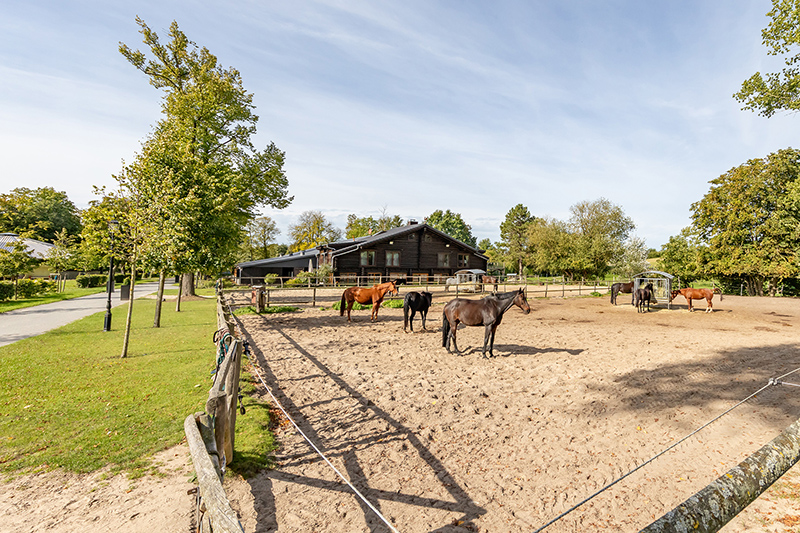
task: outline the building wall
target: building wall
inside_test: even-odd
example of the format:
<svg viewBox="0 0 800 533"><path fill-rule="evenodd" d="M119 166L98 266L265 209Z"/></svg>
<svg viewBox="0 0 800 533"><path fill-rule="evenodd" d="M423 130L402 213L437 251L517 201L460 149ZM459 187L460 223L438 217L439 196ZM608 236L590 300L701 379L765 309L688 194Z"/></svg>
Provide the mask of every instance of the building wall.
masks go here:
<svg viewBox="0 0 800 533"><path fill-rule="evenodd" d="M421 230L388 241L382 242L336 258L335 269L337 275L380 275L384 276L425 274L430 275L452 275L455 271L465 268L487 269L487 261L476 256L470 251L432 232ZM375 265L367 266L361 264L362 252L375 252ZM387 252L400 252L399 266L387 265ZM440 254L446 254L450 260L448 266L441 266L439 262ZM468 260L466 265L459 265L459 254L463 254Z"/></svg>

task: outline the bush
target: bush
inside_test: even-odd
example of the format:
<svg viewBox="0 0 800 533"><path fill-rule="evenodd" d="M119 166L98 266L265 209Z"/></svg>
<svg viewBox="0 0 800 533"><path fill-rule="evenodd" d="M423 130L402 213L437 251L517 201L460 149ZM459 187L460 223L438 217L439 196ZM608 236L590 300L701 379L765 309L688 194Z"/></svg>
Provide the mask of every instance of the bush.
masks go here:
<svg viewBox="0 0 800 533"><path fill-rule="evenodd" d="M81 275L77 276L76 281L78 287L85 288L100 287L104 285L108 279L107 275L101 274L89 274L87 275Z"/></svg>
<svg viewBox="0 0 800 533"><path fill-rule="evenodd" d="M2 281L4 282L0 282L0 301L4 301L13 298L14 294L14 287L12 282L8 282Z"/></svg>

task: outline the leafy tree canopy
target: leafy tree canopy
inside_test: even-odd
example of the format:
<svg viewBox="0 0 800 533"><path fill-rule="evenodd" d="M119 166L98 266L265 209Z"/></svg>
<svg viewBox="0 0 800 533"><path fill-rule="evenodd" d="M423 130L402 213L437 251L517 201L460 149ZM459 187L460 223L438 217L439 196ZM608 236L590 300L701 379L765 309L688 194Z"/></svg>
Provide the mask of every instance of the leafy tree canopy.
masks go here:
<svg viewBox="0 0 800 533"><path fill-rule="evenodd" d="M449 209L445 211L437 210L430 214L426 219L426 223L432 227L472 247L476 247L477 243L477 239L471 234L471 227L464 221L459 213L452 213Z"/></svg>
<svg viewBox="0 0 800 533"><path fill-rule="evenodd" d="M501 236L509 261L517 263L518 273L523 273L523 264L529 255L528 229L535 218L523 204L518 204L510 209L500 227Z"/></svg>
<svg viewBox="0 0 800 533"><path fill-rule="evenodd" d="M162 109L164 117L156 126L134 162L124 168L118 179L138 210L143 253L155 268L173 268L180 272L204 271L211 272L226 268L232 261L243 238L246 224L255 217L258 208L264 206L283 208L293 200L287 194L288 182L283 172L284 154L271 143L265 149L257 150L252 141L258 119L254 112L253 95L244 89L239 72L232 68L222 68L213 54L189 40L174 21L169 27L169 43L162 44L156 33L137 17L148 53L133 50L120 42L120 51L131 64L148 76L151 85L163 91Z"/></svg>
<svg viewBox="0 0 800 533"><path fill-rule="evenodd" d="M345 238L354 238L377 234L377 233L398 227L403 225L403 220L399 215L389 216L384 212L376 219L371 216L365 217L359 217L355 214L348 214Z"/></svg>
<svg viewBox="0 0 800 533"><path fill-rule="evenodd" d="M800 244L800 150L785 149L761 159L755 159L731 170L712 181L712 187L702 200L692 205L693 227L702 241L708 244L707 271L715 275L740 277L747 281L749 289L760 295L765 279L774 287L780 279L797 276Z"/></svg>
<svg viewBox="0 0 800 533"><path fill-rule="evenodd" d="M306 211L301 214L297 224L289 226L289 235L292 242L289 247L289 251L298 251L308 249L340 239L343 233L326 219L323 213L319 211Z"/></svg>
<svg viewBox="0 0 800 533"><path fill-rule="evenodd" d="M743 83L740 91L733 97L744 104L743 109L757 111L761 116L770 117L778 111L797 111L800 107L800 55L795 51L800 43L800 3L796 0L772 0L772 9L766 14L770 19L768 26L762 32L763 43L769 50L767 54L784 57L786 67L779 73L769 73L764 76L758 71Z"/></svg>
<svg viewBox="0 0 800 533"><path fill-rule="evenodd" d="M626 216L622 208L603 198L593 201L584 201L574 205L570 208L571 214L568 224L576 238L572 266L576 273L586 276L602 276L609 272L617 257L621 256L624 251L624 244L635 227L633 220Z"/></svg>
<svg viewBox="0 0 800 533"><path fill-rule="evenodd" d="M269 216L262 216L248 223L246 229L246 236L243 246L243 254L247 260L254 260L263 259L276 256L277 251L274 240L280 232L275 222Z"/></svg>
<svg viewBox="0 0 800 533"><path fill-rule="evenodd" d="M32 189L22 187L13 189L8 193L0 194L0 231L20 234L25 233L31 238L47 242L54 242L57 233L64 229L71 235L78 235L81 230L81 224L79 211L69 199L66 193L57 191L51 187Z"/></svg>
<svg viewBox="0 0 800 533"><path fill-rule="evenodd" d="M687 284L702 278L704 273L703 264L703 249L691 227L683 229L679 235L670 237L668 242L662 246L660 257L661 269L680 278L682 283Z"/></svg>

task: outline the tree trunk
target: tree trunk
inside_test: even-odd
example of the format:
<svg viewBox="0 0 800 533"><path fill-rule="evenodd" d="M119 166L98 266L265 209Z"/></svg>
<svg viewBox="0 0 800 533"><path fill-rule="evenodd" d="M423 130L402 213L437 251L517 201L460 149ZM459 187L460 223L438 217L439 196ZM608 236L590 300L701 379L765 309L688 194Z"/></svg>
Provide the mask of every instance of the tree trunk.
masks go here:
<svg viewBox="0 0 800 533"><path fill-rule="evenodd" d="M183 274L181 281L181 285L182 293L184 297L192 296L196 296L195 287L195 276L193 272Z"/></svg>
<svg viewBox="0 0 800 533"><path fill-rule="evenodd" d="M182 274L179 279L178 288L178 293L176 301L176 312L180 312L180 306L182 294Z"/></svg>
<svg viewBox="0 0 800 533"><path fill-rule="evenodd" d="M166 273L162 270L159 276L159 284L158 288L155 314L153 327L158 328L160 327L161 314L163 297L165 282Z"/></svg>
<svg viewBox="0 0 800 533"><path fill-rule="evenodd" d="M131 261L130 291L128 309L121 358L126 358L128 349L132 319L132 310L134 301L135 275L135 261Z"/></svg>

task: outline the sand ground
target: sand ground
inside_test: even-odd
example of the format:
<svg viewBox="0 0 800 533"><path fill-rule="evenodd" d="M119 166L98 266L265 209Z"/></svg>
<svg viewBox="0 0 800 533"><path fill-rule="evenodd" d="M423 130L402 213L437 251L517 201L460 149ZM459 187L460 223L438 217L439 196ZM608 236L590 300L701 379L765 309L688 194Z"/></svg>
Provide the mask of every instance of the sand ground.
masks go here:
<svg viewBox="0 0 800 533"><path fill-rule="evenodd" d="M378 322L370 324L368 311L355 311L350 325L335 310L305 307L298 313L241 317L263 378L302 429L331 461L400 532L449 531L530 532L638 466L779 376L800 368L800 300L716 296L714 313L688 312L682 298L671 311L661 307L642 315L629 305L612 306L606 298L532 299L530 315L512 307L497 332L493 359L482 358L483 328L467 328L457 331L462 355L448 354L441 345L441 308L451 295L437 294L424 332L417 317L414 333L403 333L402 309L381 309ZM800 389L786 385L772 387L548 527L545 531L636 531L666 512L762 446L800 416ZM54 473L20 477L0 485L0 531L187 531L191 520L190 465L185 446L164 452L164 477L135 480ZM247 480L228 477L225 486L246 532L389 531L288 424L278 430L277 468ZM797 531L800 527L800 479L796 467L722 531ZM800 370L784 380L800 384Z"/></svg>

